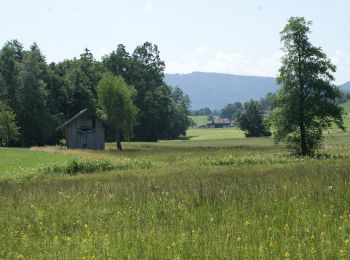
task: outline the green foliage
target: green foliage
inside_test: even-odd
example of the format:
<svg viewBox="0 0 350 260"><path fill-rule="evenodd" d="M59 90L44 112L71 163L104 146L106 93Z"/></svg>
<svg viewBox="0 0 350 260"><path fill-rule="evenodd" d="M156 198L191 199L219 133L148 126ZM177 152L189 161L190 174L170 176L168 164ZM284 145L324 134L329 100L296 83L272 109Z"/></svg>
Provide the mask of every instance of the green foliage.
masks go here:
<svg viewBox="0 0 350 260"><path fill-rule="evenodd" d="M238 112L237 117L237 122L241 130L245 131L245 135L248 137L270 136L271 134L266 127L264 121L264 112L259 102L257 101L250 100L250 101L244 103L243 108Z"/></svg>
<svg viewBox="0 0 350 260"><path fill-rule="evenodd" d="M69 96L69 108L67 118L69 118L73 116L79 112L84 109L88 109L93 112L97 111L96 110L97 96L97 85L101 77L101 72L98 64L95 60L91 52L86 48L84 53L80 55L80 59L75 59L72 61L68 62L68 68L64 75L65 79L68 83L68 89L67 89Z"/></svg>
<svg viewBox="0 0 350 260"><path fill-rule="evenodd" d="M103 57L102 63L105 69L116 75L122 76L128 85L133 85L137 91L135 105L138 109L139 113L135 127L134 136L134 140L155 141L162 139L175 139L180 135L184 135L189 125L188 119L190 99L178 88L172 88L164 84L164 74L165 64L160 58L160 54L157 45L147 42L142 45L137 46L131 56L126 50L124 46L120 44L117 49L110 54Z"/></svg>
<svg viewBox="0 0 350 260"><path fill-rule="evenodd" d="M207 118L207 121L213 121L214 120L214 116L213 115L209 115Z"/></svg>
<svg viewBox="0 0 350 260"><path fill-rule="evenodd" d="M43 54L35 43L30 48L30 50L23 53L23 59L19 76L19 82L18 99L19 103L17 111L18 123L21 129L21 142L22 146L42 145L47 143L54 130L50 123L50 112L46 102L47 102L48 94L44 80L44 76L46 73L46 65Z"/></svg>
<svg viewBox="0 0 350 260"><path fill-rule="evenodd" d="M19 129L17 126L16 122L15 115L8 106L3 103L0 100L0 146L8 146L10 141L13 140L17 140L17 139L19 135Z"/></svg>
<svg viewBox="0 0 350 260"><path fill-rule="evenodd" d="M132 55L133 63L133 69L132 73L133 77L133 84L137 91L136 105L139 110L139 115L138 122L135 128L135 140L157 141L161 138L166 138L170 127L171 121L170 117L173 103L170 88L163 83L165 64L160 58L158 47L148 42L147 42L142 45L136 47Z"/></svg>
<svg viewBox="0 0 350 260"><path fill-rule="evenodd" d="M136 124L137 109L134 105L133 102L136 95L136 91L133 87L126 84L124 80L121 76L115 76L111 73L104 73L98 85L98 103L102 117L105 121L109 127L110 127L116 132L117 138L117 143L118 149L122 149L120 141L120 136L122 135L128 139L132 133L135 122Z"/></svg>
<svg viewBox="0 0 350 260"><path fill-rule="evenodd" d="M194 122L189 120L188 116L190 113L189 109L191 101L189 97L183 93L181 89L177 87L171 89L172 93L171 92L173 102L171 114L170 118L171 122L167 131L167 139L175 139L181 135L186 136L186 131L189 127L191 123L194 124Z"/></svg>
<svg viewBox="0 0 350 260"><path fill-rule="evenodd" d="M108 71L109 71L115 75L119 75L123 77L128 84L132 84L133 80L132 74L134 66L133 64L133 60L132 58L126 50L124 45L120 44L119 44L116 51L112 51L109 55L105 55L102 59L102 64L104 68Z"/></svg>
<svg viewBox="0 0 350 260"><path fill-rule="evenodd" d="M269 92L266 96L260 99L260 104L264 110L271 110L275 108L274 101L276 94L276 93Z"/></svg>
<svg viewBox="0 0 350 260"><path fill-rule="evenodd" d="M20 144L24 146L49 144L56 142L59 138L54 129L65 120L65 108L67 108L67 98L66 85L61 76L55 69L54 65L48 67L44 58L38 46L34 43L28 51L23 50L22 46L18 41L14 40L5 44L0 52L0 101L7 103L16 116L16 120L20 128L20 139L16 142L12 141L10 145L16 145Z"/></svg>
<svg viewBox="0 0 350 260"><path fill-rule="evenodd" d="M236 113L242 108L242 104L239 102L233 102L235 103L230 103L225 106L221 111L220 113L220 117L225 118L229 118L231 120L235 117Z"/></svg>
<svg viewBox="0 0 350 260"><path fill-rule="evenodd" d="M271 119L274 139L278 142L284 141L287 145L295 153L303 156L315 154L321 146L323 139L323 131L335 124L341 129L345 129L342 118L343 112L341 106L337 105L336 101L341 95L340 90L331 83L334 79L333 74L336 69L321 48L315 47L311 44L308 37L311 23L306 21L301 17L291 17L281 33L281 40L284 45L283 49L284 53L278 79L281 87L277 94L276 103L278 107L272 114Z"/></svg>
<svg viewBox="0 0 350 260"><path fill-rule="evenodd" d="M76 160L72 160L65 164L61 165L54 165L50 166L50 165L42 167L40 171L45 174L67 174L72 175L80 173L91 173L99 171L101 172L105 171L109 171L113 169L113 166L111 162L106 160L97 160L93 161L85 160L80 160L74 159Z"/></svg>
<svg viewBox="0 0 350 260"><path fill-rule="evenodd" d="M7 104L8 104L13 111L16 112L18 105L18 99L19 83L18 79L20 70L20 65L22 61L23 55L23 47L17 40L13 40L5 43L0 52L0 99Z"/></svg>
<svg viewBox="0 0 350 260"><path fill-rule="evenodd" d="M124 122L129 121L119 128L121 129L120 138L128 139L134 127L134 139L150 141L156 141L160 139L174 139L184 134L189 125L187 117L190 102L188 97L181 90L167 86L164 82L164 74L165 64L162 60L157 46L148 42L136 47L132 54L127 53L123 45L118 45L117 50L103 57L102 62L96 61L91 52L87 49L77 58L55 63L47 64L37 44L33 44L29 50L25 50L18 41L14 40L4 44L0 51L0 101L6 103L14 113L20 129L20 137L18 141L12 141L11 145L31 146L36 145L57 144L62 137L62 132L57 132L56 128L85 108L94 113L98 103L97 88L103 72L109 72L116 76L122 76L129 86L133 86L136 90L132 103L137 107L139 113L138 117L123 118ZM120 111L124 108L115 108Z"/></svg>
<svg viewBox="0 0 350 260"><path fill-rule="evenodd" d="M69 174L67 175L85 174L109 171L115 170L120 171L120 170L137 169L149 169L153 167L151 161L129 160L122 161L117 164L112 164L112 162L108 160L93 160L75 159L63 164L46 165L40 168L39 171L44 174Z"/></svg>
<svg viewBox="0 0 350 260"><path fill-rule="evenodd" d="M188 123L189 127L191 127L192 128L197 126L197 123L192 119L194 118L188 117Z"/></svg>

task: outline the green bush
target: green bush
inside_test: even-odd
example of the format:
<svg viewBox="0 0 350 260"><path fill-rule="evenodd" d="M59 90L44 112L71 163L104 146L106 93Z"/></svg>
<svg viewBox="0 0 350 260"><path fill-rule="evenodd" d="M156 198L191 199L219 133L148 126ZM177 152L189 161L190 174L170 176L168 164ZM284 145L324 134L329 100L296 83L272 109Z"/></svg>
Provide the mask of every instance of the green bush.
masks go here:
<svg viewBox="0 0 350 260"><path fill-rule="evenodd" d="M63 164L57 164L45 166L40 168L40 172L47 174L65 174L74 175L80 173L88 173L101 172L115 170L140 169L149 169L153 167L150 161L134 161L130 160L122 161L118 164L113 164L107 160L87 160L75 159Z"/></svg>
<svg viewBox="0 0 350 260"><path fill-rule="evenodd" d="M52 165L46 166L41 168L41 172L46 173L53 173L55 174L60 173L72 175L79 173L90 173L100 171L106 171L113 170L114 168L113 164L109 161L105 160L98 160L94 161L84 160L80 160L74 159L65 164L56 165Z"/></svg>

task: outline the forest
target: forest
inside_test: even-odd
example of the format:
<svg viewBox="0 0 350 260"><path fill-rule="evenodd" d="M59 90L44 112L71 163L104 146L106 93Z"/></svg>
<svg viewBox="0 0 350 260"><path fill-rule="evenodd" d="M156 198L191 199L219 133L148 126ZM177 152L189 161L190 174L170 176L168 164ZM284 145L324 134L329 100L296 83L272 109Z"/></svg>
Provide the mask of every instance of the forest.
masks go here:
<svg viewBox="0 0 350 260"><path fill-rule="evenodd" d="M157 141L161 139L173 139L185 133L189 123L188 117L190 105L190 99L180 88L168 86L164 81L165 62L161 60L159 51L157 46L149 42L137 46L131 54L126 51L126 47L120 43L115 50L98 60L94 57L90 50L86 48L78 58L66 59L62 61L48 63L45 58L37 43L33 43L27 51L18 40L12 40L5 43L0 50L0 112L2 120L2 125L0 132L1 145L29 147L56 144L63 138L63 133L55 129L83 109L87 109L99 115L99 104L97 87L103 76L109 73L123 78L128 87L134 92L133 104L136 108L136 116L132 126L132 133L120 133L122 137L132 140L145 141ZM114 139L113 129L107 129L107 138Z"/></svg>

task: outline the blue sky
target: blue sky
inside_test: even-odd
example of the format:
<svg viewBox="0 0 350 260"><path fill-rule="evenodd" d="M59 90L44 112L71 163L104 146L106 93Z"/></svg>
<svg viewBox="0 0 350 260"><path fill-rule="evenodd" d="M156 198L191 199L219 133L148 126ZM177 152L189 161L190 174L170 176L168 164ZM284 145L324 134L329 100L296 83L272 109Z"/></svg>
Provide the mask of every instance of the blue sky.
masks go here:
<svg viewBox="0 0 350 260"><path fill-rule="evenodd" d="M0 11L0 45L11 39L18 39L27 48L34 40L39 44L48 61L58 61L80 55L86 46L91 50L97 59L114 49L122 42L130 53L138 45L148 40L158 45L162 58L166 63L166 73L185 73L196 71L220 72L247 75L276 76L280 64L281 46L279 33L290 16L304 16L308 20L313 21L311 41L317 46L321 46L328 56L337 66L336 83L343 83L350 80L350 30L349 21L350 1L344 0L203 0L97 0L33 0L29 1L9 0L1 0Z"/></svg>

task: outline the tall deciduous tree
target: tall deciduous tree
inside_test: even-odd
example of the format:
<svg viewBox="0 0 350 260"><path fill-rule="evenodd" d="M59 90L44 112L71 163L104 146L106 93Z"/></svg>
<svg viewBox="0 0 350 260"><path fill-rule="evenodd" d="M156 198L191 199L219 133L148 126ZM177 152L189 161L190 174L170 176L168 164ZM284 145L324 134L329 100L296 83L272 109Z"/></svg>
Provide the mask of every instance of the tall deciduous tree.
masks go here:
<svg viewBox="0 0 350 260"><path fill-rule="evenodd" d="M23 47L17 40L13 40L6 43L0 51L0 94L0 98L6 102L14 112L18 109L18 101L19 83L19 79L20 65L22 61L23 57Z"/></svg>
<svg viewBox="0 0 350 260"><path fill-rule="evenodd" d="M104 68L111 72L115 75L119 75L123 77L127 84L132 84L133 79L131 70L132 68L132 61L131 57L127 51L126 50L124 45L123 44L119 44L116 50L109 54L104 56L102 59L102 63Z"/></svg>
<svg viewBox="0 0 350 260"><path fill-rule="evenodd" d="M48 95L45 83L43 79L46 72L46 65L44 57L37 45L35 43L31 46L30 51L25 51L19 77L19 97L18 122L21 129L21 142L22 146L41 145L47 144L53 129L50 125L50 112L47 106L47 97Z"/></svg>
<svg viewBox="0 0 350 260"><path fill-rule="evenodd" d="M241 130L245 131L245 135L248 137L254 137L269 136L272 134L266 129L263 118L264 112L259 102L257 101L251 100L249 101L244 103L243 107L237 114L237 121L239 126Z"/></svg>
<svg viewBox="0 0 350 260"><path fill-rule="evenodd" d="M188 116L189 116L190 112L189 110L191 102L189 96L184 94L182 90L178 87L174 87L176 88L171 88L172 92L173 106L172 104L171 120L168 131L167 132L167 139L174 139L178 137L180 135L186 135L186 131L190 125L191 122Z"/></svg>
<svg viewBox="0 0 350 260"><path fill-rule="evenodd" d="M105 73L100 81L98 85L97 91L98 95L98 105L100 109L99 113L101 114L102 119L104 119L108 126L112 128L116 133L116 141L118 150L122 150L121 140L121 136L128 137L131 135L134 125L136 121L137 109L133 104L134 99L136 95L136 91L133 87L126 84L124 80L121 76L115 76L111 73Z"/></svg>
<svg viewBox="0 0 350 260"><path fill-rule="evenodd" d="M163 83L165 64L160 58L158 47L146 41L143 45L137 46L133 53L132 58L131 68L132 82L128 83L134 85L137 91L137 95L135 103L139 110L140 111L137 124L135 127L135 139L147 141L155 141L166 136L171 122L170 116L171 114L172 97L170 88Z"/></svg>
<svg viewBox="0 0 350 260"><path fill-rule="evenodd" d="M277 142L284 141L293 151L302 156L313 155L322 144L323 136L323 130L330 127L334 122L339 128L344 130L344 126L342 117L343 111L341 107L336 104L336 100L341 94L338 88L333 85L334 78L332 74L336 71L336 68L331 62L321 48L313 46L309 40L310 28L311 22L307 22L303 17L291 17L281 33L281 40L283 44L283 50L284 54L278 78L281 87L277 94L276 101L278 107L272 114L271 120L274 138Z"/></svg>
<svg viewBox="0 0 350 260"><path fill-rule="evenodd" d="M97 85L101 77L101 70L98 64L95 60L91 52L86 48L84 53L80 55L80 59L75 59L72 61L67 61L62 64L65 68L66 72L65 77L69 85L68 94L70 98L70 102L68 103L69 111L68 118L73 116L80 111L84 109L88 109L91 111L95 112L96 109L97 93L96 91Z"/></svg>

